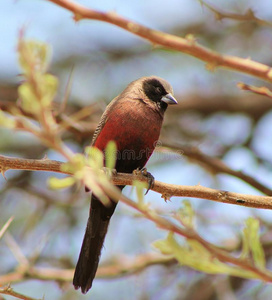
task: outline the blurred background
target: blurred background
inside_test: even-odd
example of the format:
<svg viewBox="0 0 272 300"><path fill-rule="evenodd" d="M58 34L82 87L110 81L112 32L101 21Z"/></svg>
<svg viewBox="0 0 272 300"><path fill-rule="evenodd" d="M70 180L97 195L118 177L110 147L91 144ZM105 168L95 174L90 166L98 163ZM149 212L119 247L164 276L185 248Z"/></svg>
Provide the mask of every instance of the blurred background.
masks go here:
<svg viewBox="0 0 272 300"><path fill-rule="evenodd" d="M60 118L69 120L69 116L85 107L86 118L75 124L64 135L65 142L75 151L82 152L91 141L93 132L107 104L124 89L129 82L142 76L155 75L165 78L172 84L179 105L168 109L158 148L146 166L157 180L173 184L198 185L241 193L261 195L272 190L272 161L271 157L272 141L272 100L266 97L239 90L236 85L239 81L259 86L265 84L252 77L228 70L219 69L209 71L205 63L187 55L153 46L145 41L119 28L101 22L85 20L77 23L73 21L71 13L47 1L27 0L14 1L2 0L0 4L0 108L8 112L17 101L17 88L21 79L16 50L19 32L24 27L27 38L43 41L51 45L52 53L50 72L59 78L60 86L56 101L57 108L63 103L67 90L71 89L67 104ZM48 189L46 179L54 174L38 172L7 171L7 181L0 177L0 229L11 216L15 216L8 233L0 241L0 283L3 275L13 272L18 264L16 257L25 257L37 266L64 269L74 269L80 248L88 216L89 197L82 187L57 192ZM159 265L149 267L137 274L110 278L97 278L90 293L84 296L78 291L74 291L71 282L66 283L31 279L11 284L15 290L36 298L55 299L226 299L271 299L272 286L260 282L225 276L207 275L173 263L167 266ZM199 43L218 52L255 60L268 65L272 65L272 25L250 21L240 21L229 19L218 20L213 12L197 0L141 1L102 0L98 1L79 1L86 6L103 11L112 11L146 26L183 37L188 34L193 34ZM262 226L262 239L269 266L272 247L272 211L246 208L197 199L189 199L196 212L198 232L206 239L227 249L239 249L245 219L251 216L259 218ZM166 236L166 232L159 229L124 205L119 203L117 211L112 219L102 255L102 265L114 264L118 259L132 261L136 256L156 252L151 243ZM49 150L31 135L0 128L0 154L26 158L41 158L47 155L50 159L64 160L56 153ZM213 1L208 2L215 8L228 13L243 14L252 9L257 17L272 22L272 3L267 0ZM233 170L240 171L253 177L268 190L257 189L237 177L218 172L192 155L188 149L197 149L209 156L220 159ZM149 192L145 199L164 215L168 215L177 210L184 199L174 197L167 204L155 192ZM131 187L126 187L125 193L135 199L135 194ZM165 145L176 147L178 152L166 152ZM15 299L5 295L4 299Z"/></svg>

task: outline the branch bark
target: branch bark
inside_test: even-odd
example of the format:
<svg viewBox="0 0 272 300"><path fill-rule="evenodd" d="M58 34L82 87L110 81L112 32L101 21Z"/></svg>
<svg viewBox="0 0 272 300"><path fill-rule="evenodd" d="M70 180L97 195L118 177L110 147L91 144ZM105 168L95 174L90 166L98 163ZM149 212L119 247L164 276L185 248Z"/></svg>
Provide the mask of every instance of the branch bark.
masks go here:
<svg viewBox="0 0 272 300"><path fill-rule="evenodd" d="M0 288L0 294L8 295L18 298L16 299L27 300L42 300L41 298L39 299L33 298L23 294L19 293L14 290L9 286L8 287L2 288ZM1 297L0 299L2 299Z"/></svg>
<svg viewBox="0 0 272 300"><path fill-rule="evenodd" d="M252 75L270 82L272 82L272 71L271 67L247 58L246 59L229 55L223 55L201 45L196 42L194 37L190 35L184 38L169 34L140 25L140 24L124 18L113 12L102 12L87 8L75 2L68 0L47 0L70 11L74 14L74 20L79 21L82 19L88 19L106 22L117 26L129 32L149 41L153 44L158 45L185 53L208 63L208 69L213 70L217 67L222 67L235 70L243 73Z"/></svg>
<svg viewBox="0 0 272 300"><path fill-rule="evenodd" d="M252 195L230 192L222 190L217 190L201 186L202 185L191 186L168 184L155 180L154 185L151 189L156 192L161 194L163 199L168 200L173 196L180 197L187 197L205 199L225 203L239 205L249 207L267 209L272 209L272 197L256 195ZM34 159L30 159L14 158L0 155L0 169L3 174L9 169L18 170L41 171L59 172L57 173L69 174L68 172L64 172L61 170L62 162L46 159L42 159L38 160ZM134 180L147 181L147 178L141 175L118 173L111 178L114 185L133 185Z"/></svg>

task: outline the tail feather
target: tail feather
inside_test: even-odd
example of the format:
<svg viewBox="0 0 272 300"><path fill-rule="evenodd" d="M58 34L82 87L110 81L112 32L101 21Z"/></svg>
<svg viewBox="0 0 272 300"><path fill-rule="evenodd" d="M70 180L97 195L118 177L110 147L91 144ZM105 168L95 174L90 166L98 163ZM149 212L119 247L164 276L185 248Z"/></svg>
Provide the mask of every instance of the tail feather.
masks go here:
<svg viewBox="0 0 272 300"><path fill-rule="evenodd" d="M86 294L91 287L92 287L92 283L96 273L98 266L102 248L107 231L110 219L114 211L117 204L115 201L111 201L111 205L109 207L105 207L96 197L95 195L92 195L91 203L90 212L84 237L81 249L75 271L73 280L73 284L76 290L77 289L81 288L82 293Z"/></svg>
<svg viewBox="0 0 272 300"><path fill-rule="evenodd" d="M91 217L89 217L86 230L79 257L76 267L73 282L75 289L81 288L82 293L86 293L90 289L97 270L100 256L108 226L110 220L104 221L100 220L99 224L93 224Z"/></svg>

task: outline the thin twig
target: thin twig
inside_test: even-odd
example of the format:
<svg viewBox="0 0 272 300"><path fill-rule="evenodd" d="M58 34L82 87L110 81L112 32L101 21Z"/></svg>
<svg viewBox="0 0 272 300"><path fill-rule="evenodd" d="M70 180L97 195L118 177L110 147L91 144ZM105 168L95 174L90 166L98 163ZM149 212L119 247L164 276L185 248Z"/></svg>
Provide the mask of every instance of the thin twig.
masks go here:
<svg viewBox="0 0 272 300"><path fill-rule="evenodd" d="M42 300L42 298L36 299L38 298L33 298L29 296L24 295L15 291L10 286L6 286L8 287L2 288L0 290L0 294L3 294L12 296L18 298L16 299L29 300Z"/></svg>
<svg viewBox="0 0 272 300"><path fill-rule="evenodd" d="M272 23L268 21L256 17L254 12L252 9L248 9L244 14L239 14L235 13L225 12L201 0L200 1L200 3L206 7L214 13L217 20L228 19L236 20L237 21L241 21L254 22L259 25L264 26L272 27Z"/></svg>
<svg viewBox="0 0 272 300"><path fill-rule="evenodd" d="M6 243L13 255L18 262L21 268L24 268L28 266L29 264L29 263L27 259L22 250L10 233L8 231L4 237Z"/></svg>
<svg viewBox="0 0 272 300"><path fill-rule="evenodd" d="M250 91L256 94L257 94L269 97L270 98L272 98L272 91L266 87L258 87L251 85L250 85L240 82L241 83L237 83L237 87L241 89L241 90Z"/></svg>
<svg viewBox="0 0 272 300"><path fill-rule="evenodd" d="M11 216L0 230L0 240L10 225L13 220L13 215L12 218Z"/></svg>
<svg viewBox="0 0 272 300"><path fill-rule="evenodd" d="M63 113L65 111L68 101L68 100L70 96L72 85L72 79L74 72L74 66L73 66L70 72L67 84L66 85L64 99L63 97L62 101L60 105L60 108L58 112L58 114Z"/></svg>

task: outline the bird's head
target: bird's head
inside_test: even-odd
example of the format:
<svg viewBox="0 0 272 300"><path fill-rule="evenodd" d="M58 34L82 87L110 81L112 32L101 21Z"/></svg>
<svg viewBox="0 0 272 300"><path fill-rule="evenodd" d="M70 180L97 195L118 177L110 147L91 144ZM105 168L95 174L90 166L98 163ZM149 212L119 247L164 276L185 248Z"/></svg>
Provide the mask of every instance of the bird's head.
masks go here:
<svg viewBox="0 0 272 300"><path fill-rule="evenodd" d="M176 100L173 95L173 90L171 86L168 82L161 78L156 76L153 76L149 77L144 77L142 81L142 89L148 101L151 102L151 105L155 105L159 110L159 111L164 112L168 106L168 104L170 105L179 103Z"/></svg>

